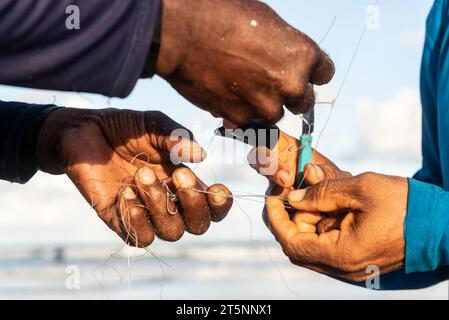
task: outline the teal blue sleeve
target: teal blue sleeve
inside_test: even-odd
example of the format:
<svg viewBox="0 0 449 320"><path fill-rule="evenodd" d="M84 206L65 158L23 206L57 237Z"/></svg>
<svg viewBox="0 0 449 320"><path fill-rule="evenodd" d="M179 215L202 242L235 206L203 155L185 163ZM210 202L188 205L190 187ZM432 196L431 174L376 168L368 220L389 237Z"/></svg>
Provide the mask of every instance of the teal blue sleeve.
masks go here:
<svg viewBox="0 0 449 320"><path fill-rule="evenodd" d="M406 243L405 262L405 273L433 271L440 266L445 266L449 265L449 193L434 185L425 183L414 179L409 179L409 189L407 214L405 222L405 239Z"/></svg>

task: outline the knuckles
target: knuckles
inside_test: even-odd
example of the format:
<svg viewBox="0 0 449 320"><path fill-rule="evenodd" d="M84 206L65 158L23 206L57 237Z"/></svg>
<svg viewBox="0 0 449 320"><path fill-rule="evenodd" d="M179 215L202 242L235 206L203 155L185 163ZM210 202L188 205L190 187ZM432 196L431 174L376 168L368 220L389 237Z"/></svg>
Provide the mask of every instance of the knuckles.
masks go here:
<svg viewBox="0 0 449 320"><path fill-rule="evenodd" d="M163 230L165 231L160 234L158 234L158 238L168 242L175 242L180 240L184 234L185 231L184 228L179 228L178 226L174 225L173 225L167 230Z"/></svg>
<svg viewBox="0 0 449 320"><path fill-rule="evenodd" d="M330 191L331 180L323 180L316 185L315 186L317 187L312 187L312 199L315 206L317 208L317 204L325 201L327 197L326 198L326 194Z"/></svg>
<svg viewBox="0 0 449 320"><path fill-rule="evenodd" d="M304 96L307 89L307 84L304 82L299 81L299 79L298 79L292 78L294 79L284 79L283 81L282 90L285 96L291 98L303 97Z"/></svg>
<svg viewBox="0 0 449 320"><path fill-rule="evenodd" d="M373 185L373 183L375 183L378 177L378 174L371 172L367 172L356 176L356 178L361 188L365 190Z"/></svg>
<svg viewBox="0 0 449 320"><path fill-rule="evenodd" d="M258 110L258 114L266 121L269 123L276 123L280 121L283 117L284 115L284 110L281 102L274 98L270 98L272 99L267 99L260 102L257 106Z"/></svg>
<svg viewBox="0 0 449 320"><path fill-rule="evenodd" d="M368 260L356 249L342 253L336 253L337 259L330 258L326 263L320 264L315 263L315 265L320 271L329 267L335 271L331 272L335 274L339 277L350 281L354 281L358 282L366 280L370 275L370 274L365 273L366 268L370 265ZM284 253L293 264L300 266L304 266L309 259L306 252L311 252L311 250L317 250L316 248L308 247L299 247L294 244L288 243L281 243L281 247Z"/></svg>

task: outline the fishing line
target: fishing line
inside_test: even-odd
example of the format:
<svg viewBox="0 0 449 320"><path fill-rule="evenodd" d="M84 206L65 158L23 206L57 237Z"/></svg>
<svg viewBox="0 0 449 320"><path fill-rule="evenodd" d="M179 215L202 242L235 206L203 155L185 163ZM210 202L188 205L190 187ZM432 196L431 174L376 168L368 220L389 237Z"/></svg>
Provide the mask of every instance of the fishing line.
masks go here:
<svg viewBox="0 0 449 320"><path fill-rule="evenodd" d="M237 193L232 192L232 194L226 195L220 194L222 193L217 193L204 190L200 190L195 188L188 188L184 190L189 190L200 193L204 194L208 194L220 197L232 198L237 200L242 200L251 201L259 203L265 203L265 201L258 201L252 198L263 198L264 200L270 198L277 198L277 199L285 201L285 198L280 196L274 196L262 195L247 193ZM294 209L292 208L287 205L286 208L290 209Z"/></svg>
<svg viewBox="0 0 449 320"><path fill-rule="evenodd" d="M318 101L314 104L321 105L330 105L330 110L323 127L320 131L317 139L313 153L314 155L316 153L323 134L331 120L333 113L334 106L335 106L344 89L360 49L362 43L368 28L367 24L365 23L345 73L342 81L333 100L331 101ZM234 199L240 210L244 213L248 220L250 225L250 241L258 241L253 239L253 227L251 217L242 207L239 202L239 200L251 201L262 204L265 202L259 200L262 199L266 200L269 196L265 195L239 192L232 192L232 195L226 196ZM266 246L264 246L271 263L278 271L281 277L283 283L286 288L299 299L299 295L294 290L289 287L285 278L280 268L273 261L271 254ZM161 259L147 248L144 248L148 251L144 254L150 253L156 260L159 264L163 276L163 280L161 284L160 298L162 299L165 277L165 271L162 264L169 265ZM337 17L335 16L326 32L319 43L321 44L327 37L335 25ZM178 201L176 193L171 191L165 183L167 190L167 199L171 199L175 202ZM190 190L204 194L209 194L223 197L224 195L194 188L190 188ZM130 294L131 282L131 272L128 270L128 296ZM215 141L215 134L211 139L207 148L207 153L211 149ZM276 197L282 200L286 209L294 209L285 203L286 199L283 197ZM128 251L128 268L131 269L131 259ZM192 171L195 172L201 164L201 163L193 167ZM210 166L214 174L216 180L217 176L212 166ZM301 147L295 150L290 149L287 151L300 151ZM376 0L374 4L377 7L379 0ZM133 161L140 156L143 154L139 154L133 160ZM108 100L108 105L110 105L111 99ZM92 208L94 204L92 200ZM130 232L127 232L129 237ZM305 172L304 177L305 179L306 174ZM171 214L176 214L172 212Z"/></svg>
<svg viewBox="0 0 449 320"><path fill-rule="evenodd" d="M277 265L272 257L268 247L267 246L263 244L264 247L271 263L276 269L281 278L283 284L286 289L295 296L297 300L301 300L301 298L299 294L292 288L289 286L280 267Z"/></svg>
<svg viewBox="0 0 449 320"><path fill-rule="evenodd" d="M314 104L321 104L330 105L330 110L327 118L323 127L320 131L312 154L312 158L316 153L320 142L324 132L329 124L333 114L333 111L338 99L341 95L346 84L349 76L351 72L355 61L358 55L362 43L368 29L368 25L365 20L364 26L356 44L356 46L352 55L348 66L345 73L342 81L333 100L331 101L317 102ZM307 167L304 173L303 179L300 183L301 186L304 183L309 167ZM372 4L377 7L379 0L377 0ZM335 23L335 18L331 25L332 27ZM296 151L300 150L302 148L298 148ZM306 120L303 116L302 120Z"/></svg>
<svg viewBox="0 0 449 320"><path fill-rule="evenodd" d="M247 218L249 222L250 228L250 242L261 244L264 248L266 252L270 262L272 266L276 269L280 276L284 287L298 299L296 300L300 300L300 297L298 293L293 289L289 286L279 266L277 265L272 257L268 247L262 242L253 238L253 225L251 217L243 208L240 204L239 201L235 201L238 207Z"/></svg>
<svg viewBox="0 0 449 320"><path fill-rule="evenodd" d="M135 237L132 231L128 229L124 219L125 214L134 207L145 208L143 209L148 210L147 206L139 205L130 206L123 212L119 211L119 202L116 202L116 212L120 212L120 219L125 230L126 236L124 243L120 249L110 255L110 257L105 261L101 267L94 268L93 273L95 279L107 296L107 291L104 285L102 284L104 279L104 270L108 267L117 272L119 276L119 283L122 283L125 277L127 278L127 287L128 299L131 299L132 285L132 266L137 258L150 254L157 262L161 270L162 278L159 296L162 300L165 278L165 274L164 265L170 267L170 265L159 257L152 251L148 248L143 248L146 252L141 255L131 256L129 248L132 248L125 243L128 243L130 239L135 242L136 247L139 243L136 233ZM127 261L127 269L122 276L120 271L113 266L109 265L110 259L112 258L123 259L124 257L119 254L126 246L128 248L126 257ZM102 268L101 280L98 279L95 270ZM129 184L118 183L122 188L126 186L137 187L137 186ZM130 215L128 215L128 225L132 228L130 221ZM99 182L103 182L100 180L90 179ZM108 198L112 196L104 196ZM111 210L110 206L107 210ZM93 203L93 197L92 199L92 205Z"/></svg>
<svg viewBox="0 0 449 320"><path fill-rule="evenodd" d="M213 185L214 184L216 184L218 179L217 176L216 172L212 165L208 163L208 157L206 157L206 159L192 167L191 170L195 173L200 166L203 165L207 166L211 171L213 175L214 179ZM207 144L205 150L207 156L214 146L215 141L217 136L213 134L211 138ZM219 126L221 126L224 124L224 120L220 120L220 122Z"/></svg>
<svg viewBox="0 0 449 320"><path fill-rule="evenodd" d="M239 201L236 200L235 203L236 203L238 207L246 217L249 223L249 228L250 233L249 235L250 237L249 242L254 241L253 236L253 224L250 216L242 207L239 202Z"/></svg>
<svg viewBox="0 0 449 320"><path fill-rule="evenodd" d="M318 43L320 47L322 44L325 40L333 28L335 24L337 17L338 16L334 16L334 17L331 23L326 32Z"/></svg>

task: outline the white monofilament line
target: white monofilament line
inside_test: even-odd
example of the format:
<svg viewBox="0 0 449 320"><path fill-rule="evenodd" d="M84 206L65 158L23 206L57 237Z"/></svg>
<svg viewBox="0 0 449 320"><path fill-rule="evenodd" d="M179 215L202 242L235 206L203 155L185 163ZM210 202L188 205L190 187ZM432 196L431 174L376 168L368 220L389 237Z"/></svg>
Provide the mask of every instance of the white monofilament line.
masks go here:
<svg viewBox="0 0 449 320"><path fill-rule="evenodd" d="M314 153L316 152L321 138L331 119L334 107L344 88L357 56L363 39L367 30L367 26L365 23L350 62L334 99L328 102L324 101L319 101L314 104L321 105L329 105L331 106L329 114L315 144ZM263 203L255 199L265 199L270 196L259 194L253 194L242 192L231 192L234 194L227 196L232 198ZM333 21L325 34L319 43L322 43L334 27L336 21L336 17L334 17ZM163 274L164 272L162 263L170 266L148 249L146 253L149 253L159 261ZM128 269L128 297L130 297L131 288L132 284L130 271ZM190 190L206 194L211 194L220 196L224 195L192 188ZM168 189L167 191L171 199L176 200L176 195ZM282 277L284 285L298 297L298 295L290 288L288 286L284 278ZM215 136L211 140L207 149L209 150L215 140ZM128 268L131 268L131 259L128 251ZM270 257L271 262L278 270L281 273L279 269L275 264ZM374 4L377 7L379 0L376 0ZM247 215L247 214L239 204L240 209ZM286 204L285 208L294 209ZM282 197L276 197L284 201L286 200ZM161 289L161 299L162 297L163 283ZM191 171L195 171L199 165L198 165ZM301 150L299 149L294 151Z"/></svg>

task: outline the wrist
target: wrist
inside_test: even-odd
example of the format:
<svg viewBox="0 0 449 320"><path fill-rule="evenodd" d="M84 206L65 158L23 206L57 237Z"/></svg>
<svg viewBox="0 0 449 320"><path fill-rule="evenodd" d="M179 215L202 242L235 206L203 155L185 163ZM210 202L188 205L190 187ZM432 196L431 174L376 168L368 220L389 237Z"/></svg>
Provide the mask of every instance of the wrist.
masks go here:
<svg viewBox="0 0 449 320"><path fill-rule="evenodd" d="M41 129L37 139L36 150L36 157L39 170L47 173L56 175L63 174L64 172L63 160L61 159L60 146L61 140L66 132L78 126L81 122L87 110L71 108L61 108L51 113L45 121Z"/></svg>
<svg viewBox="0 0 449 320"><path fill-rule="evenodd" d="M188 50L187 46L188 46L187 40L192 37L191 31L187 22L191 19L189 12L191 10L192 4L187 3L185 0L163 0L162 8L160 41L159 48L159 52L156 67L156 74L164 78L165 78L172 74L181 64L183 57L183 53Z"/></svg>

